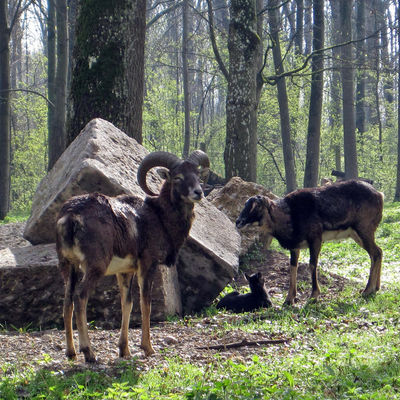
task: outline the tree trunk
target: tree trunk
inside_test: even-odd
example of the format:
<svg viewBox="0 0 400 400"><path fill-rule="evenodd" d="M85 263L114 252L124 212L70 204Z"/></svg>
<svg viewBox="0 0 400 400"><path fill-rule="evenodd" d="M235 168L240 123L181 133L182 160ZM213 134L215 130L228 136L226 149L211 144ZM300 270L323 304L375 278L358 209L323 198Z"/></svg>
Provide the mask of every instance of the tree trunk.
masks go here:
<svg viewBox="0 0 400 400"><path fill-rule="evenodd" d="M356 48L358 52L356 56L358 68L356 92L356 127L359 133L362 134L366 131L365 116L365 93L366 83L365 62L366 54L365 41L359 39L365 38L366 34L365 19L365 0L357 0L357 38L359 41Z"/></svg>
<svg viewBox="0 0 400 400"><path fill-rule="evenodd" d="M10 51L9 47L10 41L10 31L8 23L8 13L7 0L0 0L0 220L4 219L9 210L10 182L10 91Z"/></svg>
<svg viewBox="0 0 400 400"><path fill-rule="evenodd" d="M311 53L312 43L312 0L305 0L304 19L304 39L305 43L304 54L307 55Z"/></svg>
<svg viewBox="0 0 400 400"><path fill-rule="evenodd" d="M306 165L304 179L304 187L314 187L318 185L319 169L320 137L321 123L323 92L323 74L324 62L322 53L317 53L312 58L312 76L309 115L307 142ZM313 25L313 52L320 50L324 47L324 0L314 0L313 5L314 24Z"/></svg>
<svg viewBox="0 0 400 400"><path fill-rule="evenodd" d="M345 168L346 179L358 178L358 169L356 143L355 122L354 97L354 74L352 64L352 46L349 44L342 47L341 51L342 61L341 73L342 85L343 111L344 152ZM340 14L341 22L342 42L347 44L351 39L351 19L353 0L340 0Z"/></svg>
<svg viewBox="0 0 400 400"><path fill-rule="evenodd" d="M55 83L55 108L52 120L53 126L49 134L49 147L48 170L50 170L65 149L66 139L66 100L67 84L68 64L69 60L68 55L68 33L67 10L67 5L66 0L56 0L57 45L57 57Z"/></svg>
<svg viewBox="0 0 400 400"><path fill-rule="evenodd" d="M182 9L182 19L183 23L182 30L182 68L184 103L184 138L183 153L182 155L185 160L189 154L190 144L190 108L191 100L190 102L189 82L188 59L188 19L189 7L188 0L183 0Z"/></svg>
<svg viewBox="0 0 400 400"><path fill-rule="evenodd" d="M229 29L228 47L229 53L229 71L228 88L226 104L226 115L227 121L226 142L224 156L226 179L236 175L248 181L256 181L257 151L256 113L257 107L257 56L260 39L257 33L256 0L232 0L230 5L231 17Z"/></svg>
<svg viewBox="0 0 400 400"><path fill-rule="evenodd" d="M296 26L295 47L295 53L298 55L302 55L303 51L304 29L303 19L304 13L304 0L296 0L297 9L296 10Z"/></svg>
<svg viewBox="0 0 400 400"><path fill-rule="evenodd" d="M398 122L397 147L397 172L396 187L395 192L394 201L400 201L400 123ZM398 98L397 105L397 111L398 121L400 120L400 72L398 72L397 83L398 81L398 89L397 94ZM398 43L397 42L398 49L398 65L400 65L400 30L397 31ZM400 7L397 5L396 9L397 23L400 24Z"/></svg>
<svg viewBox="0 0 400 400"><path fill-rule="evenodd" d="M131 137L142 143L142 118L144 75L144 52L146 0L122 0L118 2L99 2L95 0L87 0L79 3L76 34L74 50L74 64L71 85L71 95L72 107L68 125L68 142L71 142L91 119L98 117L108 120Z"/></svg>
<svg viewBox="0 0 400 400"><path fill-rule="evenodd" d="M49 144L48 149L48 170L51 168L55 161L53 159L56 157L49 153L53 153L53 143L54 142L57 134L54 130L55 126L54 123L56 96L55 85L56 63L56 38L55 33L56 13L55 0L48 0L47 38L48 76L47 80L48 82L48 98L51 103L47 105L48 124L47 122L48 130L48 140ZM53 162L50 163L50 154Z"/></svg>
<svg viewBox="0 0 400 400"><path fill-rule="evenodd" d="M281 131L285 172L286 186L287 192L291 192L297 188L293 151L292 147L288 100L286 88L286 82L284 77L277 80L278 99L280 114ZM280 46L279 33L279 28L280 26L277 5L278 7L278 0L270 0L269 3L268 14L271 38L273 42L273 56L276 75L280 75L284 72Z"/></svg>

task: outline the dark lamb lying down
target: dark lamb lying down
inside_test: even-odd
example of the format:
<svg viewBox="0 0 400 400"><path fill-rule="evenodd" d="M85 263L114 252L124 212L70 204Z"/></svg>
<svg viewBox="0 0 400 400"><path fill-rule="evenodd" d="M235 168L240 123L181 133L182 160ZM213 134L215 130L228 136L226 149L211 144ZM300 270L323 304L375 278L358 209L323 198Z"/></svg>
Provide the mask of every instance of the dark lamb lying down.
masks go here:
<svg viewBox="0 0 400 400"><path fill-rule="evenodd" d="M267 292L262 274L259 272L250 276L246 274L244 275L249 283L251 291L250 293L240 294L236 291L228 294L219 301L216 307L220 309L224 308L233 312L238 313L252 311L256 310L262 307L271 307L272 303Z"/></svg>

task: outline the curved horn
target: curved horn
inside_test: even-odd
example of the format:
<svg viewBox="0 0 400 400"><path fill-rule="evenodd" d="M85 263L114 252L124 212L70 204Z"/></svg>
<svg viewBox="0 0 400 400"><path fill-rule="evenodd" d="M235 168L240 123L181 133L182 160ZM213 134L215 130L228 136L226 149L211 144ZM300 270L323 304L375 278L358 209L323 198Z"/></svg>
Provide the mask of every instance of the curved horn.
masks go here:
<svg viewBox="0 0 400 400"><path fill-rule="evenodd" d="M168 169L172 169L180 163L182 162L177 156L171 153L162 151L158 151L149 154L143 159L138 169L137 175L137 179L140 186L145 193L152 196L157 195L148 188L146 180L147 174L150 169L157 166L164 167Z"/></svg>
<svg viewBox="0 0 400 400"><path fill-rule="evenodd" d="M186 160L191 162L202 167L203 168L209 168L210 166L210 162L208 157L206 153L200 150L195 150L190 154Z"/></svg>

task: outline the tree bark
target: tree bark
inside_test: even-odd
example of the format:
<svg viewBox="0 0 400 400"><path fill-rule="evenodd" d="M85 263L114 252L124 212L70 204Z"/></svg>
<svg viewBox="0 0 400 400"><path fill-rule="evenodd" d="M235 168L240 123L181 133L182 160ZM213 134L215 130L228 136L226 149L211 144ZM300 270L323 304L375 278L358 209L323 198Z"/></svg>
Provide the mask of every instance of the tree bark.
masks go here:
<svg viewBox="0 0 400 400"><path fill-rule="evenodd" d="M79 3L76 34L74 50L74 61L70 100L72 104L68 125L68 144L73 140L91 119L98 117L108 120L131 137L142 143L142 116L144 81L144 53L146 0L122 0L118 2L99 2L95 0L87 0Z"/></svg>
<svg viewBox="0 0 400 400"><path fill-rule="evenodd" d="M292 144L288 101L285 78L283 77L278 79L277 83L278 99L280 114L281 133L285 168L285 175L287 192L291 192L297 188L296 177ZM276 75L281 75L284 71L281 53L279 35L279 28L280 26L277 5L278 7L278 0L270 0L269 3L268 14L271 38L273 42L273 56Z"/></svg>
<svg viewBox="0 0 400 400"><path fill-rule="evenodd" d="M303 51L304 29L303 19L304 13L304 0L296 0L296 26L295 47L295 53L298 55L302 55Z"/></svg>
<svg viewBox="0 0 400 400"><path fill-rule="evenodd" d="M400 201L400 123L398 123L397 142L397 166L396 183L396 187L395 192L394 201ZM397 113L398 121L400 121L400 72L398 72L398 77L397 81L398 83L398 87L397 96L398 96ZM397 39L398 51L398 65L400 65L400 29L397 32L398 41ZM396 9L397 23L400 24L400 7L397 5Z"/></svg>
<svg viewBox="0 0 400 400"><path fill-rule="evenodd" d="M182 30L182 68L184 104L184 138L183 153L182 155L185 160L189 154L190 144L190 106L191 102L190 100L189 81L188 58L188 42L189 38L188 31L189 6L188 1L190 0L183 0L182 9L182 19L183 23Z"/></svg>
<svg viewBox="0 0 400 400"><path fill-rule="evenodd" d="M52 145L53 141L57 134L54 130L55 126L54 123L56 96L55 86L56 64L56 38L55 34L56 14L55 0L48 0L47 37L47 50L48 64L47 69L48 75L47 79L48 85L48 98L51 103L47 103L47 110L48 120L47 124L48 128L48 140L49 144L48 149L48 171L54 163L54 161L50 162L50 155L53 151Z"/></svg>
<svg viewBox="0 0 400 400"><path fill-rule="evenodd" d="M354 99L354 73L352 65L352 46L349 44L343 46L341 50L342 62L341 72L342 86L343 110L344 155L346 179L357 178L358 174L357 152L356 145L355 120ZM351 20L353 0L340 0L342 42L347 44L351 39L351 29L352 27Z"/></svg>
<svg viewBox="0 0 400 400"><path fill-rule="evenodd" d="M358 66L357 82L356 89L356 127L359 133L362 134L366 131L365 114L365 95L366 83L365 62L366 57L365 40L360 40L357 45L357 53L356 57ZM359 40L366 37L365 14L365 0L357 0L357 39Z"/></svg>
<svg viewBox="0 0 400 400"><path fill-rule="evenodd" d="M260 38L257 33L256 0L232 0L230 5L231 17L229 28L228 48L229 54L229 71L228 88L226 104L226 116L227 122L226 141L224 155L226 179L230 179L233 176L238 176L248 181L256 181L257 149L256 115L257 105L257 63L258 47L260 43Z"/></svg>
<svg viewBox="0 0 400 400"><path fill-rule="evenodd" d="M309 115L307 142L306 164L304 178L304 187L314 187L318 185L319 170L320 136L322 111L323 91L323 74L324 62L322 53L317 53L312 58L312 76ZM313 25L313 52L320 50L324 47L324 0L314 0L313 5L314 24Z"/></svg>
<svg viewBox="0 0 400 400"><path fill-rule="evenodd" d="M0 0L0 220L4 219L9 210L10 182L10 91L10 51L9 47L10 41L10 29L8 23L8 13L7 0Z"/></svg>
<svg viewBox="0 0 400 400"><path fill-rule="evenodd" d="M61 155L65 149L66 141L66 106L67 86L68 64L69 60L68 53L68 33L67 10L67 4L66 0L55 0L56 10L57 38L57 55L55 83L55 107L52 119L53 126L49 134L49 143L48 170L50 170Z"/></svg>

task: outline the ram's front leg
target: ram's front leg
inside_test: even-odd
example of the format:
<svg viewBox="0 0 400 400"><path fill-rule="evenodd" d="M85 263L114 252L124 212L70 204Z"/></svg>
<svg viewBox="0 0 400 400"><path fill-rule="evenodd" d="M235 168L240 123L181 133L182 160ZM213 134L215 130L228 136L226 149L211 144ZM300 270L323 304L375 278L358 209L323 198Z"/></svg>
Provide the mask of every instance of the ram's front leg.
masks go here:
<svg viewBox="0 0 400 400"><path fill-rule="evenodd" d="M120 292L121 302L122 317L119 344L119 356L123 358L130 358L130 353L128 339L128 334L131 311L133 306L132 291L133 274L117 274L117 279Z"/></svg>
<svg viewBox="0 0 400 400"><path fill-rule="evenodd" d="M151 344L150 331L151 298L152 287L154 274L155 270L155 265L147 269L141 262L141 264L138 273L138 282L140 290L140 303L142 322L142 334L141 343L140 347L144 350L146 356L150 356L155 352Z"/></svg>
<svg viewBox="0 0 400 400"><path fill-rule="evenodd" d="M284 305L293 305L295 301L297 293L297 276L298 262L300 251L299 249L295 249L290 251L290 269L289 288L287 296Z"/></svg>

